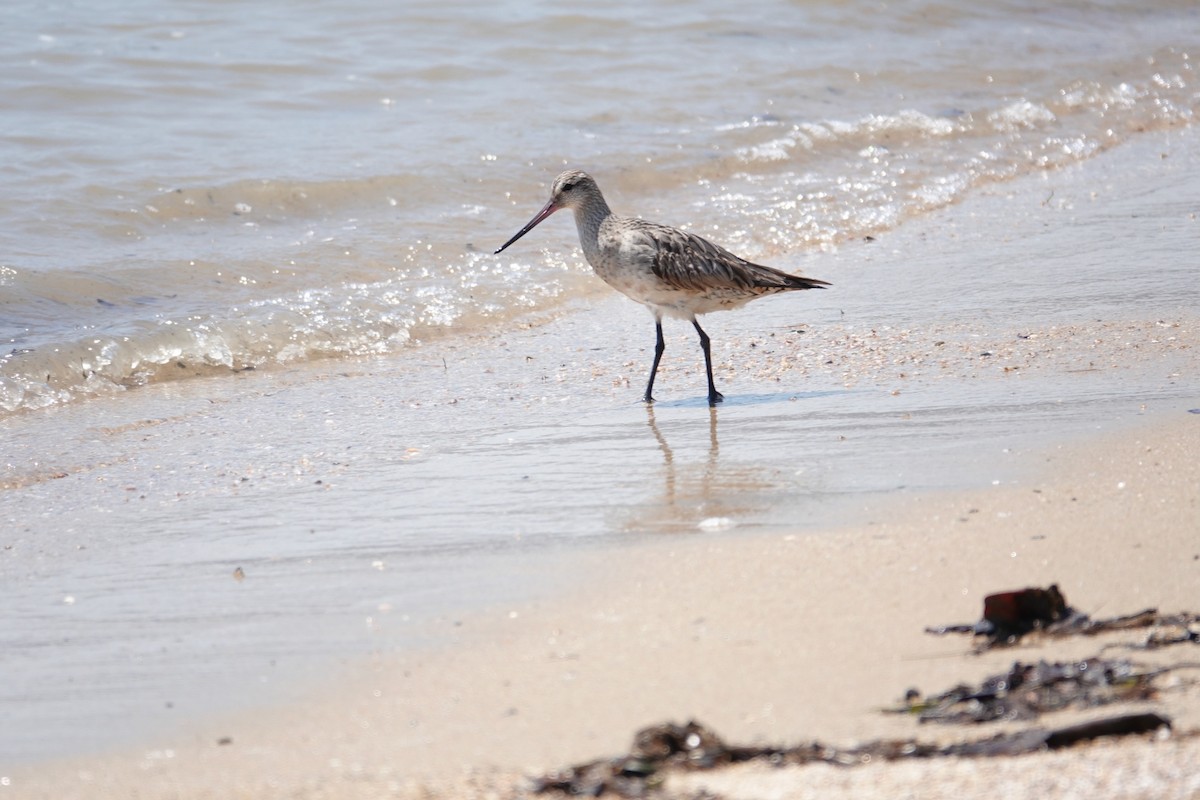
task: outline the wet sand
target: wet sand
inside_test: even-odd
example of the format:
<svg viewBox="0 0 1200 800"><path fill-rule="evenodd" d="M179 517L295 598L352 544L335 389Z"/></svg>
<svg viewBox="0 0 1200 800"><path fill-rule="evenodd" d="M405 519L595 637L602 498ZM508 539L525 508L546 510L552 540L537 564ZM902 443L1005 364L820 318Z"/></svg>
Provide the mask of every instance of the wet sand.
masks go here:
<svg viewBox="0 0 1200 800"><path fill-rule="evenodd" d="M286 691L263 697L214 684L202 667L212 639L167 664L213 699L107 753L2 768L18 797L254 797L503 796L524 786L521 774L621 752L639 726L696 717L733 742L851 742L883 736L963 737L878 713L913 685L931 693L1027 659L1092 655L1098 641L1058 643L971 656L968 642L924 636L924 625L975 620L985 593L1057 581L1074 606L1095 614L1197 609L1200 415L1196 415L1198 344L1194 201L1200 176L1195 131L1148 138L1076 168L1009 185L878 240L790 264L836 285L821 296L711 319L719 385L730 401L711 416L700 399L703 370L691 335L671 331L653 413L636 406L651 331L645 313L614 297L490 338L433 340L405 357L159 386L66 410L8 435L40 459L5 476L4 513L27 521L8 552L10 574L33 569L30 541L49 528L45 511L81 532L39 555L48 583L118 549L123 528L145 520L113 502L141 494L181 531L174 543L146 540L128 574L157 563L195 617L160 615L187 634L240 611L225 595L265 574L273 603L295 606L296 629L271 630L268 650L284 656L320 641L345 653L342 666L297 670ZM727 797L888 796L930 785L983 797L998 778L1027 780L1029 792L1072 777L1124 796L1186 796L1199 790L1186 767L1200 757L1195 739L1163 743L1129 742L1006 762L875 765L861 770L731 770L687 779ZM435 478L482 470L477 499L497 528L544 502L549 526L598 531L580 546L507 547L486 566L500 587L436 603L402 623L378 580L420 581L420 570L387 572L387 520L409 513L436 527L428 497L400 494L407 464ZM353 567L324 554L353 546L345 528L308 549L279 558L277 540L254 546L228 532L256 516L343 515L361 513ZM1155 702L1183 732L1200 729L1200 696L1185 682ZM218 592L172 564L184 554L223 576ZM439 451L438 435L471 425L472 447ZM485 578L436 571L458 594ZM322 581L329 569L345 570L342 595ZM363 647L363 620L385 632ZM375 459L346 454L362 442ZM889 270L896 259L922 266Z"/></svg>

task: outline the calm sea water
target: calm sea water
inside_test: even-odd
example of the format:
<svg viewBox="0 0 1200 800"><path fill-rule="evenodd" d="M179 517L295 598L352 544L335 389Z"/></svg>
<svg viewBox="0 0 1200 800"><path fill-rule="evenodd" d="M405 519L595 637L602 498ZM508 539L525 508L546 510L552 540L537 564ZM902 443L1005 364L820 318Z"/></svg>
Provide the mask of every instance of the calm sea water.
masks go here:
<svg viewBox="0 0 1200 800"><path fill-rule="evenodd" d="M1200 107L1193 59L1200 8L1187 1L826 3L618 2L574 6L557 2L438 3L423 8L373 1L234 4L212 0L97 0L46 4L13 0L0 13L0 413L32 409L163 380L345 354L389 352L417 338L485 324L556 303L593 285L567 222L499 258L489 254L542 204L548 183L565 164L593 171L616 209L695 229L749 256L788 266L788 256L880 232L959 199L984 184L1087 158L1149 129L1190 123Z"/></svg>

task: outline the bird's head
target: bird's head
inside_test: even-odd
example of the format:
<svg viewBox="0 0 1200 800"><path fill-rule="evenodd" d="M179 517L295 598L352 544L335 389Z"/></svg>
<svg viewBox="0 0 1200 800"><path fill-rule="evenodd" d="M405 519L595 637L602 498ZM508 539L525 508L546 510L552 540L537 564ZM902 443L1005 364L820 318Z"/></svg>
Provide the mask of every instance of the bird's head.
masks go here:
<svg viewBox="0 0 1200 800"><path fill-rule="evenodd" d="M546 204L527 224L502 246L494 252L498 254L531 230L537 225L556 211L565 208L577 209L583 206L589 198L600 194L599 188L592 177L581 170L569 170L560 174L552 184L550 200Z"/></svg>

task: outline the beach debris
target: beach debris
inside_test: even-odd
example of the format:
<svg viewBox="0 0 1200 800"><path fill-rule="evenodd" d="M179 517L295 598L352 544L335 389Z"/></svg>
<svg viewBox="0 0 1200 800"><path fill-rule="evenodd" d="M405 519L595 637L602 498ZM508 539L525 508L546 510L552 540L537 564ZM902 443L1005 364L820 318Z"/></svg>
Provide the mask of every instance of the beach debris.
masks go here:
<svg viewBox="0 0 1200 800"><path fill-rule="evenodd" d="M1200 616L1194 615L1180 614L1160 619L1142 643L1126 646L1132 649L1139 649L1150 650L1185 643L1200 644Z"/></svg>
<svg viewBox="0 0 1200 800"><path fill-rule="evenodd" d="M1057 729L1037 728L992 736L986 739L941 745L909 740L878 740L843 749L817 742L788 747L772 746L741 746L726 744L713 730L694 720L683 725L666 723L639 730L628 754L579 764L533 779L531 789L535 794L558 794L567 796L641 798L653 796L672 771L691 771L756 760L775 766L821 763L850 767L882 760L889 761L910 758L1009 756L1063 748L1101 737L1148 733L1171 728L1171 719L1155 713L1147 712L1108 717Z"/></svg>
<svg viewBox="0 0 1200 800"><path fill-rule="evenodd" d="M958 624L925 629L927 633L942 635L949 633L966 633L988 637L991 642L1012 642L1033 631L1070 618L1080 613L1068 606L1065 597L1055 583L1047 588L1029 588L992 594L984 597L983 619L971 624Z"/></svg>
<svg viewBox="0 0 1200 800"><path fill-rule="evenodd" d="M735 762L738 748L731 749L710 729L694 720L685 724L665 723L645 728L636 733L630 750L626 755L583 763L550 773L534 780L532 788L535 793L561 792L568 795L598 797L610 791L620 797L642 797L661 783L663 770L673 767L691 769L713 767Z"/></svg>
<svg viewBox="0 0 1200 800"><path fill-rule="evenodd" d="M1105 737L1135 735L1157 732L1161 729L1171 730L1172 724L1170 718L1154 712L1137 712L1100 718L1077 724L1053 729L1037 728L994 736L987 739L950 745L940 749L935 755L944 756L984 757L1015 756L1046 750L1057 750Z"/></svg>
<svg viewBox="0 0 1200 800"><path fill-rule="evenodd" d="M1046 588L1029 588L992 594L985 597L983 618L976 623L926 627L925 632L936 635L963 633L985 638L980 650L996 646L1014 644L1026 635L1036 631L1048 636L1094 635L1122 630L1145 628L1181 628L1185 631L1169 642L1165 640L1155 646L1185 641L1200 642L1200 630L1193 629L1200 620L1200 616L1188 612L1162 616L1154 607L1132 614L1097 620L1070 606L1056 583Z"/></svg>
<svg viewBox="0 0 1200 800"><path fill-rule="evenodd" d="M916 714L919 722L962 723L982 723L1001 720L1027 720L1044 713L1073 708L1087 708L1125 701L1145 701L1153 698L1159 692L1154 681L1175 669L1200 666L1200 664L1187 664L1144 670L1127 659L1109 659L1095 657L1076 661L1050 663L1043 660L1034 664L1015 662L1007 671L987 677L977 686L962 684L938 695L927 696L910 689L901 705L886 710L893 713Z"/></svg>

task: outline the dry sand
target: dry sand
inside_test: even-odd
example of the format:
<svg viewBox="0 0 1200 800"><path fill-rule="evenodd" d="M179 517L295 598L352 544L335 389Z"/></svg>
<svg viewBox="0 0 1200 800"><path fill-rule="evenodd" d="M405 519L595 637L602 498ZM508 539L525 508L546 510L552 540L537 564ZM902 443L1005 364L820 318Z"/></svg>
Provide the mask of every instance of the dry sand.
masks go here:
<svg viewBox="0 0 1200 800"><path fill-rule="evenodd" d="M336 691L272 715L223 719L174 746L11 775L9 790L19 797L338 797L510 795L525 786L519 773L624 752L635 729L654 722L697 718L731 741L797 743L814 739L843 745L879 737L951 740L986 735L994 728L917 727L909 718L880 714L911 686L932 693L1003 669L1014 660L1081 658L1139 634L1036 643L972 656L968 640L924 635L925 625L974 620L986 592L1058 582L1074 606L1102 617L1156 607L1165 612L1195 610L1200 598L1200 460L1200 416L1179 413L1101 441L1050 448L1036 455L1028 481L961 494L915 497L874 510L871 523L830 534L743 539L683 539L595 555L573 565L580 589L569 596L444 623L457 633L453 647L382 659L349 673ZM1190 797L1200 793L1200 740L1177 737L1200 729L1200 696L1194 671L1184 671L1152 706L1175 720L1176 741L1122 743L1017 759L884 764L855 769L743 767L679 778L681 797L701 785L729 798L808 797L993 796L1000 780L1008 796ZM1197 661L1189 645L1138 660ZM1054 716L1050 726L1115 712L1109 708Z"/></svg>

